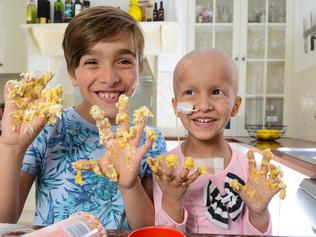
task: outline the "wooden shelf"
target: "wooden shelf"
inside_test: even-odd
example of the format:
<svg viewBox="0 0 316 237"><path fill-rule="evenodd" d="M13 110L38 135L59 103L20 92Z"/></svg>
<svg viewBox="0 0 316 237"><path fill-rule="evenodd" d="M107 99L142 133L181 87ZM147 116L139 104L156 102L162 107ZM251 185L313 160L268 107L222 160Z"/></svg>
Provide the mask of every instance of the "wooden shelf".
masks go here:
<svg viewBox="0 0 316 237"><path fill-rule="evenodd" d="M145 55L172 54L177 54L179 50L179 41L178 22L140 22L139 24L144 34L145 42L145 49L144 51ZM63 55L62 45L63 35L68 23L62 23L54 24L25 24L21 26L26 32L28 36L29 41L28 42L29 50L30 50L29 54L39 54L53 56L59 56Z"/></svg>

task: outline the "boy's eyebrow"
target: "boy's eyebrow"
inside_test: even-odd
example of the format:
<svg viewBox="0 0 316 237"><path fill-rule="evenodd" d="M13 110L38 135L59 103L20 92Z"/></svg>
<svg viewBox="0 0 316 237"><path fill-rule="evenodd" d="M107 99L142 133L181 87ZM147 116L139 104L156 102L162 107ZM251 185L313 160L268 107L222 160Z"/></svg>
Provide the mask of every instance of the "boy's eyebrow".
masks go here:
<svg viewBox="0 0 316 237"><path fill-rule="evenodd" d="M121 48L123 49L118 49L115 53L115 55L120 55L129 54L133 56L135 58L136 58L136 54L133 50L126 48ZM99 51L97 50L91 49L84 55L95 55L99 54Z"/></svg>
<svg viewBox="0 0 316 237"><path fill-rule="evenodd" d="M122 48L124 49L119 49L117 54L119 55L128 54L129 54L136 58L136 54L133 50L126 48Z"/></svg>

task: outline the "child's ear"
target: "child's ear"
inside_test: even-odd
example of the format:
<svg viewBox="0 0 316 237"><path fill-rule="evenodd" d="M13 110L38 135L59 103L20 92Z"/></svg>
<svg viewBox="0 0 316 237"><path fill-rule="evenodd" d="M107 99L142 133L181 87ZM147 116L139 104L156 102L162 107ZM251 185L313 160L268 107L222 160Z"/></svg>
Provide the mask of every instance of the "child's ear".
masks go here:
<svg viewBox="0 0 316 237"><path fill-rule="evenodd" d="M172 104L174 112L178 117L176 110L177 104L177 102L175 98L174 98L172 98Z"/></svg>
<svg viewBox="0 0 316 237"><path fill-rule="evenodd" d="M237 96L235 100L235 102L231 112L231 117L235 117L237 114L239 110L241 104L242 98L239 96Z"/></svg>
<svg viewBox="0 0 316 237"><path fill-rule="evenodd" d="M74 74L75 73L68 72L68 77L70 78L71 82L74 87L78 86L78 82Z"/></svg>

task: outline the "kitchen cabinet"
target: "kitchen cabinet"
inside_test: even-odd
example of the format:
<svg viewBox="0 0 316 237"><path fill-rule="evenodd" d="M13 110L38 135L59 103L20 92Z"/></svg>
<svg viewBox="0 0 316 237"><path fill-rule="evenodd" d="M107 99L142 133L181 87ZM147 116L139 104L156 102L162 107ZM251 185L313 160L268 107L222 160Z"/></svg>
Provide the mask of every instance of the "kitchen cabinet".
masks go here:
<svg viewBox="0 0 316 237"><path fill-rule="evenodd" d="M23 30L19 26L25 22L25 8L23 3L22 5L20 0L1 0L0 3L0 73L20 73L26 71L26 58L24 34Z"/></svg>
<svg viewBox="0 0 316 237"><path fill-rule="evenodd" d="M62 45L63 35L68 23L60 23L58 24L27 24L20 26L25 30L27 34L28 55L62 56L63 54ZM145 41L145 45L144 54L147 55L170 54L178 52L178 26L177 22L139 22L139 25L142 30L144 34Z"/></svg>
<svg viewBox="0 0 316 237"><path fill-rule="evenodd" d="M287 50L290 41L289 38L290 31L288 21L291 9L292 0L250 0L246 1L240 0L190 0L188 9L194 9L194 11L189 10L188 51L197 48L216 48L231 56L236 62L239 68L240 78L240 84L239 93L243 99L242 105L238 116L231 119L230 127L224 130L226 135L247 135L246 126L255 124L264 125L282 125L286 123L285 115L285 107L286 81L289 77L288 68L290 55Z"/></svg>

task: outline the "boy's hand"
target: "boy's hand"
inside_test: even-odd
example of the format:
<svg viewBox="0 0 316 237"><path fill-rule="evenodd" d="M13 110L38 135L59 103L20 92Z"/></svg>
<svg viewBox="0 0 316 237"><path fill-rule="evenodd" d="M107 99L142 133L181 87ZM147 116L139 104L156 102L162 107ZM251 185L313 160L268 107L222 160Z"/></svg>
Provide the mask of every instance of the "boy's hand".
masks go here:
<svg viewBox="0 0 316 237"><path fill-rule="evenodd" d="M187 157L185 161L181 171L177 174L175 174L175 169L178 164L178 157L173 154L168 154L166 157L160 156L157 157L155 161L152 157L148 157L147 162L150 166L153 171L156 175L156 179L159 186L163 194L164 201L167 199L176 202L181 201L183 196L187 190L188 186L198 178L201 174L205 174L205 168L202 166L199 167L192 172L191 172L194 168L194 163L191 157Z"/></svg>
<svg viewBox="0 0 316 237"><path fill-rule="evenodd" d="M40 78L38 78L31 74L22 74L23 78L19 81L13 81L11 80L6 83L4 91L5 107L1 123L2 132L1 137L4 144L9 145L20 146L26 149L42 129L47 122L51 120L53 123L57 117L60 117L61 113L61 95L62 91L61 87L49 90L44 90L47 83L53 77L52 73L48 72L42 74Z"/></svg>
<svg viewBox="0 0 316 237"><path fill-rule="evenodd" d="M249 175L248 180L245 186L241 185L237 180L233 180L230 184L234 191L238 192L245 203L248 206L250 214L260 215L262 213L266 212L269 203L272 198L276 193L280 192L279 197L284 200L285 196L285 190L286 186L282 180L282 172L279 168L272 164L269 163L273 155L269 149L267 149L262 152L263 159L262 157L261 165L260 169L257 169L253 151L249 150L247 154L249 165Z"/></svg>
<svg viewBox="0 0 316 237"><path fill-rule="evenodd" d="M128 97L121 95L118 104L117 103L118 113L116 119L118 126L116 133L112 133L112 127L108 120L105 116L103 111L98 107L94 105L91 109L91 114L97 122L97 126L100 134L100 142L106 146L106 153L103 158L97 161L90 160L81 160L74 163L74 167L77 171L77 175L76 182L82 185L81 170L89 170L93 171L99 175L105 176L113 181L118 183L121 188L132 188L137 181L139 169L143 157L152 145L157 136L154 130L146 129L146 141L142 146L138 147L140 141L145 128L146 119L152 115L148 109L143 106L134 112L134 127L129 128L128 109Z"/></svg>

